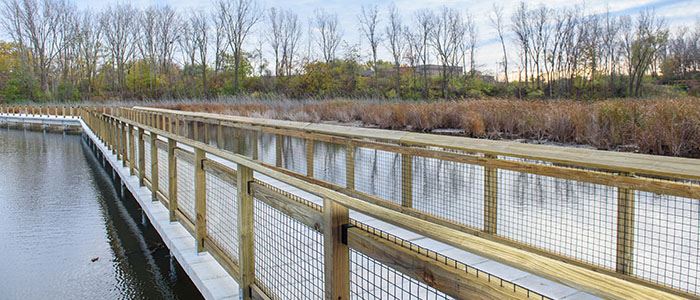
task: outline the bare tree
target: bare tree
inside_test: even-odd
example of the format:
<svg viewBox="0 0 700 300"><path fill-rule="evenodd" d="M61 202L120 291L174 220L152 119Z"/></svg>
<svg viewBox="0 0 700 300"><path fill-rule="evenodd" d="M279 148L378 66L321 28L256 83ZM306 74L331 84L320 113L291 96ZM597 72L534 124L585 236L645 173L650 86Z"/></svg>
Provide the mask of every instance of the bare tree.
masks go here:
<svg viewBox="0 0 700 300"><path fill-rule="evenodd" d="M503 54L503 59L502 63L504 70L505 82L507 83L509 82L508 75L508 61L506 48L504 36L504 26L505 26L503 18L503 7L493 3L493 14L489 15L489 19L492 27L496 30L501 46Z"/></svg>
<svg viewBox="0 0 700 300"><path fill-rule="evenodd" d="M122 98L125 96L125 74L127 61L131 58L134 52L137 37L136 32L137 23L133 22L133 17L139 12L130 5L120 5L116 6L112 6L103 11L100 22L104 33L105 41L111 55L111 60L117 67L117 82L119 91Z"/></svg>
<svg viewBox="0 0 700 300"><path fill-rule="evenodd" d="M234 62L234 71L233 90L234 94L238 94L240 87L240 68L243 57L243 45L253 26L261 20L262 14L255 0L236 0L231 3L225 0L218 0L217 7L223 15L224 26L223 27L226 33L229 46L233 52Z"/></svg>
<svg viewBox="0 0 700 300"><path fill-rule="evenodd" d="M420 61L423 66L422 71L423 91L423 97L427 99L429 96L430 83L427 74L427 66L430 62L430 51L429 44L436 18L433 12L429 10L420 10L415 14L416 24L416 30L420 44Z"/></svg>
<svg viewBox="0 0 700 300"><path fill-rule="evenodd" d="M342 39L342 34L338 27L338 19L337 14L331 14L320 9L315 11L314 27L318 34L317 44L321 47L323 58L326 63L332 62L335 58L337 49Z"/></svg>
<svg viewBox="0 0 700 300"><path fill-rule="evenodd" d="M393 60L394 66L395 86L396 96L401 97L400 65L402 56L406 45L403 33L403 27L400 15L396 6L392 4L389 8L388 24L385 28L385 33L387 41L387 48L391 53Z"/></svg>
<svg viewBox="0 0 700 300"><path fill-rule="evenodd" d="M451 8L443 7L436 19L432 32L431 39L432 44L440 59L442 67L442 98L447 97L448 91L448 83L453 72L452 67L456 66L458 60L457 57L461 41L464 36L464 27L460 13L456 10Z"/></svg>
<svg viewBox="0 0 700 300"><path fill-rule="evenodd" d="M368 40L372 54L372 69L374 73L374 80L375 88L378 81L377 59L377 49L382 40L382 36L381 33L377 32L377 27L379 23L379 11L376 5L362 7L361 13L358 17L361 30L367 40Z"/></svg>

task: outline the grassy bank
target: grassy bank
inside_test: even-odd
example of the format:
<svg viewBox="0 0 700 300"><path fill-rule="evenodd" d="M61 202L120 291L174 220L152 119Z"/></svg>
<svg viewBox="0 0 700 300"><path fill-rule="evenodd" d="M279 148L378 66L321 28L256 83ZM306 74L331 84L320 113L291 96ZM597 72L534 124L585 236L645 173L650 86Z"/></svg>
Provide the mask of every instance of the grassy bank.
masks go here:
<svg viewBox="0 0 700 300"><path fill-rule="evenodd" d="M700 100L696 98L675 99L615 100L588 102L562 100L541 101L506 100L496 99L463 101L419 102L365 101L336 100L332 101L244 101L201 103L179 103L161 104L156 106L193 111L202 111L244 116L311 122L335 122L390 129L430 132L439 129L457 129L460 134L470 137L496 139L524 139L531 142L551 142L567 144L588 145L599 149L629 151L652 154L691 157L700 157Z"/></svg>

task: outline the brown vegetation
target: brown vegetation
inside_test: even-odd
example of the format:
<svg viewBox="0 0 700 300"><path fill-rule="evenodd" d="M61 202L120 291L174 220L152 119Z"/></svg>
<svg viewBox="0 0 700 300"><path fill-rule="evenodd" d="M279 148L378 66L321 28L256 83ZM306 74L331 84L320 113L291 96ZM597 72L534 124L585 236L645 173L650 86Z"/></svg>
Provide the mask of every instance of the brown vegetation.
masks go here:
<svg viewBox="0 0 700 300"><path fill-rule="evenodd" d="M594 102L564 101L532 101L492 99L488 100L427 102L353 101L345 100L300 102L294 101L262 101L203 103L188 103L159 105L175 109L212 112L235 115L312 122L337 122L377 128L430 132L437 129L460 129L463 134L470 137L497 139L523 139L533 142L552 142L566 144L589 145L598 149L630 151L652 154L691 157L700 157L700 100L691 98L678 99L628 100L609 100Z"/></svg>

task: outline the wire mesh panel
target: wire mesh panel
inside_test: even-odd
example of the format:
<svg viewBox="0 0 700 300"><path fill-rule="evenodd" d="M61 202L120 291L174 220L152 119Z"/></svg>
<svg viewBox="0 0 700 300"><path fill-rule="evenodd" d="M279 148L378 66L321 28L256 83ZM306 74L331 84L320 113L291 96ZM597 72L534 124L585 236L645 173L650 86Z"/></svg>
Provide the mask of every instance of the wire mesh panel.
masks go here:
<svg viewBox="0 0 700 300"><path fill-rule="evenodd" d="M498 235L529 245L609 269L615 269L617 219L617 192L613 187L505 170L498 170Z"/></svg>
<svg viewBox="0 0 700 300"><path fill-rule="evenodd" d="M632 265L634 275L654 282L664 284L695 295L700 295L700 200L637 191L634 195L634 241L633 246L634 252Z"/></svg>
<svg viewBox="0 0 700 300"><path fill-rule="evenodd" d="M351 291L351 298L356 299L414 299L418 300L445 299L453 299L443 293L392 268L387 266L364 254L352 249L350 251L350 266L351 272L350 277L351 283L350 287Z"/></svg>
<svg viewBox="0 0 700 300"><path fill-rule="evenodd" d="M340 186L346 186L346 155L347 147L344 145L335 144L318 141L316 141L314 147L314 178L333 183Z"/></svg>
<svg viewBox="0 0 700 300"><path fill-rule="evenodd" d="M472 227L478 230L483 229L484 205L484 167L424 157L413 157L413 208L426 213L464 225Z"/></svg>
<svg viewBox="0 0 700 300"><path fill-rule="evenodd" d="M158 188L161 193L167 198L169 194L169 180L168 159L168 155L167 146L162 141L158 141L157 144L158 172Z"/></svg>
<svg viewBox="0 0 700 300"><path fill-rule="evenodd" d="M239 248L237 218L238 212L237 190L233 172L228 173L220 168L207 165L205 168L206 174L206 213L207 217L206 226L207 236L213 244L223 251L225 255L234 262L238 261L238 246Z"/></svg>
<svg viewBox="0 0 700 300"><path fill-rule="evenodd" d="M275 165L276 161L276 144L277 140L275 135L267 133L260 133L259 136L258 147L259 159L263 162L268 164Z"/></svg>
<svg viewBox="0 0 700 300"><path fill-rule="evenodd" d="M401 176L402 159L399 154L381 150L358 147L355 150L355 190L379 197L385 200L393 202L397 204L401 204L402 181Z"/></svg>
<svg viewBox="0 0 700 300"><path fill-rule="evenodd" d="M152 174L151 169L151 152L150 139L150 135L146 134L143 135L144 143L144 160L145 162L144 167L145 171L144 176L148 182L149 180L150 182Z"/></svg>
<svg viewBox="0 0 700 300"><path fill-rule="evenodd" d="M177 177L177 205L179 210L188 218L190 222L194 223L195 218L194 195L194 157L191 153L178 150L176 153L177 163L176 161Z"/></svg>
<svg viewBox="0 0 700 300"><path fill-rule="evenodd" d="M303 139L295 137L283 136L282 151L282 167L288 170L296 172L302 174L306 174L307 167L306 164L306 141Z"/></svg>
<svg viewBox="0 0 700 300"><path fill-rule="evenodd" d="M256 199L254 203L254 234L256 279L270 297L277 299L322 299L324 295L324 277L323 238L322 234L264 203Z"/></svg>

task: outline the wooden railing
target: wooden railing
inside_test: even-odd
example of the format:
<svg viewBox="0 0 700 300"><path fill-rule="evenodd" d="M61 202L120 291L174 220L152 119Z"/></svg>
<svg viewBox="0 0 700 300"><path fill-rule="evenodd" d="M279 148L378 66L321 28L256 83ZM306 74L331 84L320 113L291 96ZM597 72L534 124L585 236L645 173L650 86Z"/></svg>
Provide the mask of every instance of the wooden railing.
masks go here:
<svg viewBox="0 0 700 300"><path fill-rule="evenodd" d="M429 292L459 298L504 298L543 297L532 291L350 219L348 211L356 211L424 236L605 298L627 299L644 298L648 299L697 297L698 289L685 283L698 279L689 273L681 281L683 286L638 274L634 266L649 268L655 261L648 262L635 246L648 246L646 242L639 243L640 233L657 232L649 228L669 226L643 222L645 208L653 210L652 222L679 215L681 208L676 202L697 206L699 169L695 160L485 141L399 132L193 113L147 108L119 108L111 110L80 109L80 116L113 151L171 211L171 220L177 220L190 229L198 242L197 250L211 252L242 286L246 296L281 298L290 297L268 282L265 258L255 257L267 245L261 239L270 237L256 232L265 218L256 218L258 206L263 204L322 236L322 284L327 298L349 298L351 287L361 283L353 282L350 253L359 253L386 268L425 286ZM590 203L607 202L603 209L581 215L592 228L582 228L595 232L596 220L614 228L606 238L616 240L605 251L612 252L609 260L599 263L564 253L561 246L547 247L518 239L519 235L508 235L513 225L530 226L526 219L508 213L509 180L514 179L514 173L603 186L602 190L614 189L614 193L602 193L609 199L595 199ZM479 167L479 171L464 179L482 185L479 192L448 188L445 198L466 196L481 201L479 213L460 205L453 209L480 220L476 227L470 220L454 216L449 207L443 212L428 207L416 182L441 178L422 178L417 170L425 161ZM237 191L235 251L221 245L223 240L207 227L207 221L217 219L207 208L218 196L206 182L217 178ZM365 189L361 172L367 167L359 156L365 148L400 156L400 164L389 166L401 174L394 194L373 193ZM345 147L344 168L345 179L342 183L321 179L314 171L316 145L333 144ZM188 200L179 195L178 162L187 163L177 156L180 151L192 158L194 214L188 214L182 206ZM289 164L289 138L305 140L303 160L307 166L303 173ZM321 199L320 204L289 193L262 179L269 178L295 187ZM270 161L263 157L264 135L274 136L274 160ZM159 187L159 166L163 161L168 165L168 186L165 195ZM671 203L658 210L647 192L672 196L662 200ZM658 262L657 273L677 276L678 271ZM318 279L311 276L301 287L311 291ZM166 142L167 158L158 157L158 144ZM603 222L595 212L610 213L612 219ZM255 150L243 156L246 139ZM686 260L697 264L697 253L685 253L692 256ZM589 244L579 243L575 250L584 251ZM151 174L146 174L146 155L150 161ZM694 228L684 227L679 232L693 232ZM151 153L144 153L145 143L150 145ZM553 220L550 224L563 224L565 220ZM532 200L528 190L523 200ZM671 240L669 248L682 241ZM552 235L534 232L548 239ZM561 231L569 235L567 224ZM304 256L310 253L287 253ZM674 238L679 234L668 232Z"/></svg>

